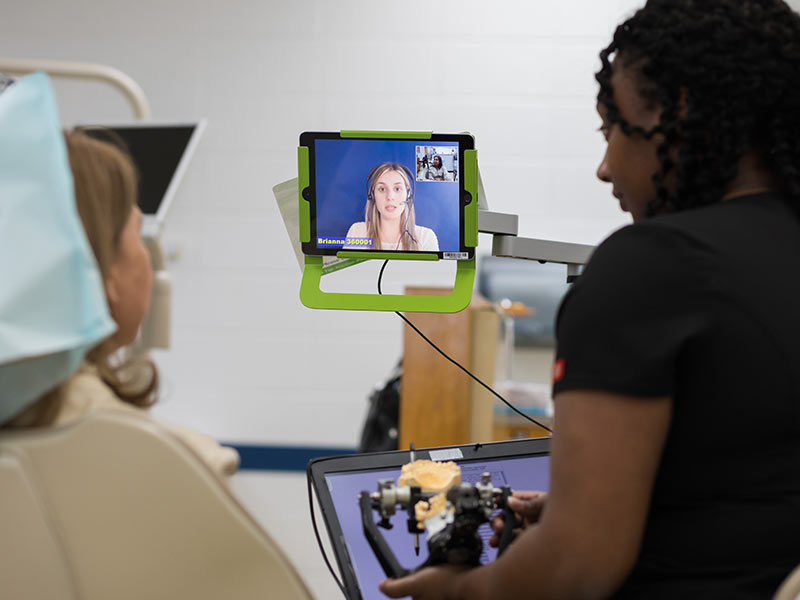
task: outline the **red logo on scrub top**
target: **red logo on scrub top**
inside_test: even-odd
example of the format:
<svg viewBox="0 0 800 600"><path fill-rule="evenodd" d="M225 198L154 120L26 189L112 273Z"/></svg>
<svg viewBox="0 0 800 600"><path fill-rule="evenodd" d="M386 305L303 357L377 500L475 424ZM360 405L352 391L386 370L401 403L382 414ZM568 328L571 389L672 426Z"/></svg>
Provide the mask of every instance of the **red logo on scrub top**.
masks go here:
<svg viewBox="0 0 800 600"><path fill-rule="evenodd" d="M562 380L565 374L565 361L563 358L556 361L553 366L553 371L552 375L554 384Z"/></svg>

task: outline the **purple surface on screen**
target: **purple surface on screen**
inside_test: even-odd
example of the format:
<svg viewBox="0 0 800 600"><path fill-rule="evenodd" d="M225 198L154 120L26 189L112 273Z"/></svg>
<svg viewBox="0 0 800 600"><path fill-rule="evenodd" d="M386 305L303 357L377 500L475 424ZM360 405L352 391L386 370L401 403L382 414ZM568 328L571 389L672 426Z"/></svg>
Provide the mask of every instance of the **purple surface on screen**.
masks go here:
<svg viewBox="0 0 800 600"><path fill-rule="evenodd" d="M379 479L396 478L400 475L400 468L385 469L353 472L328 473L325 478L359 587L364 600L378 600L386 598L378 589L378 583L386 577L363 532L358 497L361 490L376 491ZM491 472L493 485L498 488L508 484L513 490L547 490L549 474L549 455L539 455L477 461L458 461L462 474L462 482L475 483L484 471ZM424 532L420 537L420 555L416 556L413 546L413 536L407 532L407 513L400 511L391 518L392 530L379 529L402 566L413 569L427 559L428 553ZM489 524L484 524L479 531L484 543L484 551L481 557L481 563L491 562L496 556L496 549L489 547L487 541L491 534ZM377 522L376 512L373 516Z"/></svg>

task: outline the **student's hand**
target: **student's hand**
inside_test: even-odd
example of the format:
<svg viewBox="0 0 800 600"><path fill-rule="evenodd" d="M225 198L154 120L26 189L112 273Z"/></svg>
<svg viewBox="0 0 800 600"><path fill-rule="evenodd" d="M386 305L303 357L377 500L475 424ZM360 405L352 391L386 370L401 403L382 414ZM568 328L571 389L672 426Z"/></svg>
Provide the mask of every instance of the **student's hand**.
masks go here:
<svg viewBox="0 0 800 600"><path fill-rule="evenodd" d="M461 567L446 565L429 567L411 575L398 579L387 579L381 582L379 586L380 591L391 598L402 598L410 595L414 600L447 600L453 597L456 587L456 579L465 569Z"/></svg>
<svg viewBox="0 0 800 600"><path fill-rule="evenodd" d="M517 525L514 530L514 537L527 527L538 522L547 500L547 494L544 492L532 491L514 491L512 495L508 500L508 505L515 514ZM492 520L491 525L494 532L488 543L493 547L498 546L503 529L505 520L503 515L498 515Z"/></svg>

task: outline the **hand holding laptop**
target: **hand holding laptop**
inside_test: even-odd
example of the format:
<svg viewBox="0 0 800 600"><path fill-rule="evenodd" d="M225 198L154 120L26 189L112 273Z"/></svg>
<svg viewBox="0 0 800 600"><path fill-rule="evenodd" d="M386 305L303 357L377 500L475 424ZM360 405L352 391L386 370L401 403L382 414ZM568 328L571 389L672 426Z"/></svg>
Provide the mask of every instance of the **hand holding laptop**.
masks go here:
<svg viewBox="0 0 800 600"><path fill-rule="evenodd" d="M408 596L423 599L428 597L433 598L447 598L456 587L456 577L468 568L447 565L427 568L409 576L399 579L387 579L381 582L379 587L381 592L392 598L400 598ZM517 522L522 525L515 529L515 537L524 529L538 522L547 500L547 493L538 491L515 491L508 501L510 506L514 512ZM503 530L504 520L502 515L498 515L491 522L494 533L488 543L493 547L497 547Z"/></svg>
<svg viewBox="0 0 800 600"><path fill-rule="evenodd" d="M514 529L514 538L523 530L529 526L537 523L544 508L547 500L547 493L539 491L514 491L512 495L508 500L509 507L514 511L516 520L520 526ZM489 540L489 544L493 547L497 547L499 543L501 534L504 526L504 518L502 514L499 514L491 520L491 527L494 532Z"/></svg>
<svg viewBox="0 0 800 600"><path fill-rule="evenodd" d="M400 579L385 579L380 583L379 588L382 593L391 598L403 598L411 595L415 600L423 600L427 598L449 598L456 588L456 581L459 575L468 569L468 567L447 565L426 568L418 572Z"/></svg>

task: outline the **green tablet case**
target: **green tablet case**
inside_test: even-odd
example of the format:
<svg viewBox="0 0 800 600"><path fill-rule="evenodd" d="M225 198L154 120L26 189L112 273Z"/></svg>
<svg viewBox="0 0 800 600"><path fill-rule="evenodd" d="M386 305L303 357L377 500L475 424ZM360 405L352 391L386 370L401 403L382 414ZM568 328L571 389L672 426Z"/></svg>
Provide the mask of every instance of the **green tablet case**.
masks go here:
<svg viewBox="0 0 800 600"><path fill-rule="evenodd" d="M324 292L320 286L323 270L323 256L306 256L300 291L301 302L309 308L324 309L446 313L454 313L466 308L471 299L475 273L475 258L457 261L457 268L452 293L441 296ZM464 230L465 245L474 248L478 242L477 213L477 150L464 150L464 188L471 196L472 200L465 208ZM299 205L300 243L311 240L310 228L310 203L303 198L303 192L310 184L309 159L309 147L298 146ZM438 255L423 253L362 253L350 251L339 251L336 257L357 259L424 260L438 260ZM340 135L347 138L410 139L429 139L433 134L429 132L340 131Z"/></svg>

